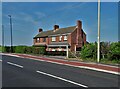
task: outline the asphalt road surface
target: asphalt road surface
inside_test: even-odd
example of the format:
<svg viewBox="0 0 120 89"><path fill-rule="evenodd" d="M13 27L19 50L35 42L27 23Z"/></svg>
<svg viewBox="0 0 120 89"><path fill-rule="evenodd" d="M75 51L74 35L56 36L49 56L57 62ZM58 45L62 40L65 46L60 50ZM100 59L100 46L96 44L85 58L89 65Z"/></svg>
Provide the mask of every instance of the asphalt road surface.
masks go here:
<svg viewBox="0 0 120 89"><path fill-rule="evenodd" d="M2 59L2 75L3 77L2 82L2 86L5 87L79 87L83 88L96 87L116 87L120 86L117 84L119 83L118 78L120 76L113 74L107 73L90 70L86 69L82 69L68 66L64 65L60 65L58 64L41 61L31 60L33 59L21 58L9 56L3 56Z"/></svg>

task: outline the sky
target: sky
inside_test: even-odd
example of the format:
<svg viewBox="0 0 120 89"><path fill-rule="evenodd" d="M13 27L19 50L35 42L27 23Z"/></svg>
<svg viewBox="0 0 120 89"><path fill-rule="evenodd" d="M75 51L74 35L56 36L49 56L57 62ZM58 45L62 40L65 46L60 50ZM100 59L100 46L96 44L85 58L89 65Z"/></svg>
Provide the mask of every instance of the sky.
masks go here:
<svg viewBox="0 0 120 89"><path fill-rule="evenodd" d="M45 31L50 30L52 30L54 25L57 24L61 27L60 28L72 26L75 26L77 20L81 20L82 21L83 29L87 35L87 41L89 42L93 42L97 41L97 2L3 2L2 5L2 23L4 26L4 35L5 45L10 45L10 30L9 19L8 15L11 15L12 17L13 29L13 45L33 45L33 37L38 34L38 29L41 28ZM116 2L101 2L101 25L100 29L101 35L101 41L107 41L114 42L118 41L118 3Z"/></svg>

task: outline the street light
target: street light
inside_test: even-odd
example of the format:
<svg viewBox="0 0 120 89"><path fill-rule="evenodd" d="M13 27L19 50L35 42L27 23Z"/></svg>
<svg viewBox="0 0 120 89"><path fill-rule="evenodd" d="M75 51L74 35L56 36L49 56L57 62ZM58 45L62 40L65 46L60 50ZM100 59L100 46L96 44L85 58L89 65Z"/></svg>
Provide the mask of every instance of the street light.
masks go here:
<svg viewBox="0 0 120 89"><path fill-rule="evenodd" d="M100 0L98 0L98 45L97 49L98 47L97 52L97 61L99 64L100 58Z"/></svg>
<svg viewBox="0 0 120 89"><path fill-rule="evenodd" d="M4 52L4 25L2 25L2 52Z"/></svg>
<svg viewBox="0 0 120 89"><path fill-rule="evenodd" d="M13 47L13 43L12 40L13 42L12 37L12 20L11 15L8 15L8 16L10 19L10 26L11 38L11 53L13 52L12 45Z"/></svg>

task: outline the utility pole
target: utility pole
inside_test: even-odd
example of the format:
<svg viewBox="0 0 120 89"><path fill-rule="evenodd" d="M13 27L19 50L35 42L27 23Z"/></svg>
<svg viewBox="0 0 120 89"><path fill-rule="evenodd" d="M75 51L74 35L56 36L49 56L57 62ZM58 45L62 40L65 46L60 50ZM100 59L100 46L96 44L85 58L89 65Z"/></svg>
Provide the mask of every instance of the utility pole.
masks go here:
<svg viewBox="0 0 120 89"><path fill-rule="evenodd" d="M4 25L2 25L2 52L4 52Z"/></svg>
<svg viewBox="0 0 120 89"><path fill-rule="evenodd" d="M99 64L100 58L100 0L98 0L98 45L97 49L98 47L97 52L97 61Z"/></svg>
<svg viewBox="0 0 120 89"><path fill-rule="evenodd" d="M13 51L13 46L12 33L12 20L11 15L8 15L8 16L10 19L10 26L11 38L11 54Z"/></svg>

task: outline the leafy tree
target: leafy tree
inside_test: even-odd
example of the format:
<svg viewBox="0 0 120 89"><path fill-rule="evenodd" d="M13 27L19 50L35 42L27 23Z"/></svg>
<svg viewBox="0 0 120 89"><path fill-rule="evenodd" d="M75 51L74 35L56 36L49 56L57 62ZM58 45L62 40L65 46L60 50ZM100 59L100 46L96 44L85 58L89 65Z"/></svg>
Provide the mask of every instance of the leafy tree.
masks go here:
<svg viewBox="0 0 120 89"><path fill-rule="evenodd" d="M115 42L110 44L110 49L108 54L108 58L112 60L116 59L114 60L120 60L120 42Z"/></svg>
<svg viewBox="0 0 120 89"><path fill-rule="evenodd" d="M105 57L109 52L110 47L110 43L108 42L101 42L100 45L100 49L103 60Z"/></svg>

